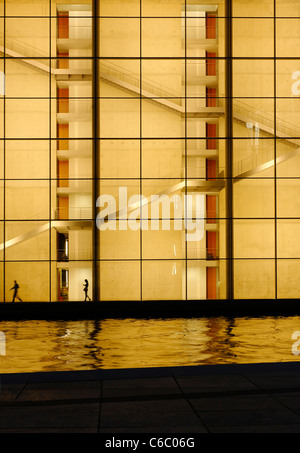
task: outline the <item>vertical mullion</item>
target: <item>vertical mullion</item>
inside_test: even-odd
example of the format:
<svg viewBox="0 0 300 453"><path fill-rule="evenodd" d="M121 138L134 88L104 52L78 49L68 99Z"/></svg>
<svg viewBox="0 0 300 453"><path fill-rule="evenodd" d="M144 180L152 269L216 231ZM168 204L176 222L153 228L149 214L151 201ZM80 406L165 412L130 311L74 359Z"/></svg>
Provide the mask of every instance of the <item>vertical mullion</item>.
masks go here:
<svg viewBox="0 0 300 453"><path fill-rule="evenodd" d="M142 185L143 177L143 162L142 158L143 146L143 125L142 110L143 106L142 99L142 78L143 70L142 59L143 55L142 48L142 9L143 3L142 5L142 0L140 0L140 221L141 219L140 226L140 301L143 301L143 212L142 205L143 183Z"/></svg>
<svg viewBox="0 0 300 453"><path fill-rule="evenodd" d="M278 298L278 260L277 262L278 254L278 238L277 215L277 96L277 79L276 75L277 69L277 64L276 57L277 59L276 44L276 0L274 0L274 105L274 165L274 204L275 226L274 224L275 230L275 262L275 300L279 299Z"/></svg>
<svg viewBox="0 0 300 453"><path fill-rule="evenodd" d="M92 84L93 106L93 154L92 163L93 167L92 171L93 177L93 195L92 208L93 216L92 214L93 222L92 226L93 270L93 300L96 301L100 300L100 273L99 269L100 265L98 261L100 254L100 242L97 236L101 233L97 230L96 221L96 203L98 191L100 162L99 163L100 156L99 149L99 139L98 135L99 127L98 123L99 121L99 93L98 70L98 30L98 0L93 0L93 12L92 10L93 18L92 20L93 24L92 40L93 54L93 73Z"/></svg>
<svg viewBox="0 0 300 453"><path fill-rule="evenodd" d="M184 103L185 109L184 122L185 120L184 132L185 136L184 137L185 159L185 198L186 202L184 204L185 214L184 212L185 220L184 225L188 225L187 212L187 193L188 177L187 154L187 148L188 144L187 137L187 73L187 14L187 0L185 0L184 24L185 30L184 38L185 40L184 46L185 50L185 71L184 75L185 79L184 88ZM188 301L188 263L187 259L188 251L187 235L187 231L188 230L184 229L185 235L185 267L186 265L185 273L185 300Z"/></svg>
<svg viewBox="0 0 300 453"><path fill-rule="evenodd" d="M234 282L233 243L233 178L232 170L233 156L233 114L232 97L233 93L232 80L233 71L232 62L232 0L227 0L226 5L225 19L226 47L226 72L225 70L226 84L226 225L226 235L227 241L226 248L227 276L227 299L232 300L234 297Z"/></svg>
<svg viewBox="0 0 300 453"><path fill-rule="evenodd" d="M52 79L51 75L52 63L52 47L51 43L52 37L52 19L51 15L52 9L52 1L50 0L49 5L49 174L49 213L48 211L49 219L49 302L53 301L52 300L52 217L51 213L52 209L52 169L51 161L52 162L51 156L52 154ZM58 277L55 275L55 279Z"/></svg>
<svg viewBox="0 0 300 453"><path fill-rule="evenodd" d="M3 252L3 297L4 303L6 300L5 282L6 280L6 253L5 240L6 212L6 202L5 204L6 196L6 0L4 0L3 24L4 30L3 29L4 37L4 65L3 69L4 73L4 88L3 111L3 245L4 243Z"/></svg>

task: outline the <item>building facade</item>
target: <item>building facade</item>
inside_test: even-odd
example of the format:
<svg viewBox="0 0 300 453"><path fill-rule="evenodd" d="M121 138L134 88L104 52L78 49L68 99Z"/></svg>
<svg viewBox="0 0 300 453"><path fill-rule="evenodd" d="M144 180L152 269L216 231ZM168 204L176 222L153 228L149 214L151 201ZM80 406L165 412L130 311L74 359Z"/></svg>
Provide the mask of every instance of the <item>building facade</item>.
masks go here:
<svg viewBox="0 0 300 453"><path fill-rule="evenodd" d="M300 46L300 0L294 0L55 0L1 0L0 5L0 229L0 302L10 302L15 279L19 285L20 296L24 302L84 301L84 282L89 281L89 296L95 301L270 299L299 298L300 292Z"/></svg>

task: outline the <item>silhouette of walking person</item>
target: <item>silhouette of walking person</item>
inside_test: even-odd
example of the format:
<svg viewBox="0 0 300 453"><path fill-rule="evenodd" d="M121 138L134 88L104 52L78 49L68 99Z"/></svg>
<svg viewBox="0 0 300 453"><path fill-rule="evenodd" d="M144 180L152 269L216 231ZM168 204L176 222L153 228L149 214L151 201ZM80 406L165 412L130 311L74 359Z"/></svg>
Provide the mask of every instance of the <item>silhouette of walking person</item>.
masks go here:
<svg viewBox="0 0 300 453"><path fill-rule="evenodd" d="M85 282L83 286L84 286L84 289L83 289L85 293L85 303L87 299L90 301L91 301L90 297L88 295L88 291L89 283L87 279L85 279Z"/></svg>
<svg viewBox="0 0 300 453"><path fill-rule="evenodd" d="M14 282L14 286L9 290L14 290L13 298L12 303L16 302L15 301L15 299L17 299L21 302L23 302L21 298L18 296L18 292L19 286L16 280Z"/></svg>

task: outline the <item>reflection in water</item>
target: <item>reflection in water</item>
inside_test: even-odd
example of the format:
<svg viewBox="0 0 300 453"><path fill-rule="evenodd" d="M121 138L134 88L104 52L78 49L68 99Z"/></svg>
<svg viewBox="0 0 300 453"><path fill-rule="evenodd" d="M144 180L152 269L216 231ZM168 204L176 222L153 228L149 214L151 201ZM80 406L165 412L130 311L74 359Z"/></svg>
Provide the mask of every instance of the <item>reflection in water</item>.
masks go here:
<svg viewBox="0 0 300 453"><path fill-rule="evenodd" d="M179 319L161 319L139 320L131 319L87 321L44 321L0 322L0 331L4 332L6 340L6 356L0 356L0 373L85 370L171 366L190 366L207 364L278 362L288 362L300 359L292 354L292 333L300 330L300 317L280 318L247 318L229 319L221 318Z"/></svg>

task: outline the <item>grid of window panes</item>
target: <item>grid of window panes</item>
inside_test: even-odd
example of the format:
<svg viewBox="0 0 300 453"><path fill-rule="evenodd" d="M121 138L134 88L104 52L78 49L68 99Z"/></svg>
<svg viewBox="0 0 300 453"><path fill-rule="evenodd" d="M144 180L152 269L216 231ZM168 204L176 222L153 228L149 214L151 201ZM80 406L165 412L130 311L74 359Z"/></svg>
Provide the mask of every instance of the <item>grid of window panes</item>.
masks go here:
<svg viewBox="0 0 300 453"><path fill-rule="evenodd" d="M111 195L113 199L121 200L124 187L127 191L128 211L114 222L113 210L121 209L112 202L112 218L99 233L99 248L100 300L168 300L215 299L226 296L226 270L224 238L225 222L219 218L224 206L221 200L225 193L224 169L225 159L224 5L216 3L148 0L122 2L117 5L109 0L100 2L98 23L99 37L99 115L100 157L99 196ZM131 202L142 197L143 206L139 210L130 211ZM150 197L158 197L161 201L160 211ZM170 211L163 211L163 201L170 204ZM189 211L184 201L189 199L193 206ZM178 210L177 202L181 203L182 211ZM187 225L182 221L186 215Z"/></svg>
<svg viewBox="0 0 300 453"><path fill-rule="evenodd" d="M19 285L19 297L24 301L49 301L82 300L84 281L86 277L92 284L92 176L92 1L71 2L6 0L1 2L1 69L1 109L2 113L1 170L1 205L2 209L1 246L1 300L12 301L14 281Z"/></svg>
<svg viewBox="0 0 300 453"><path fill-rule="evenodd" d="M299 1L289 2L285 0L244 2L233 0L233 154L234 158L233 176L238 178L233 182L234 232L234 293L236 298L297 298L299 294L298 283L300 250L298 241L299 217L298 201L299 181L299 98L295 83L299 80L298 65L299 52L297 42L300 31L299 25L300 5Z"/></svg>
<svg viewBox="0 0 300 453"><path fill-rule="evenodd" d="M83 284L89 280L89 296L103 301L124 300L182 300L225 299L232 284L235 299L297 298L299 294L300 251L298 242L299 218L300 132L299 125L300 69L299 64L300 0L231 0L232 16L228 17L228 1L160 0L61 0L2 0L0 4L0 100L1 116L0 178L1 184L0 301L10 301L15 279L20 286L19 295L24 301L75 301L84 299ZM228 118L228 69L232 67L232 117ZM226 20L232 23L232 55L227 54ZM108 214L101 231L95 228L95 217L102 209ZM232 230L228 227L228 204L233 209ZM228 265L233 262L233 281L228 280ZM228 150L232 150L232 168L227 168ZM228 199L228 184L232 185L232 200ZM232 136L228 136L228 121L232 126Z"/></svg>

